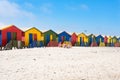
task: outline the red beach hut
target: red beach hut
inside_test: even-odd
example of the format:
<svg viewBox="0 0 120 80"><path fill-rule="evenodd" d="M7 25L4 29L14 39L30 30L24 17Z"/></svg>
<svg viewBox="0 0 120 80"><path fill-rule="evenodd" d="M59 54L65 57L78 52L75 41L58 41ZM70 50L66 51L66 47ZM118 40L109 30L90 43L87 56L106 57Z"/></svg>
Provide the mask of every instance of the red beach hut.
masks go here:
<svg viewBox="0 0 120 80"><path fill-rule="evenodd" d="M105 46L107 46L108 41L108 37L106 36L105 35L104 40Z"/></svg>
<svg viewBox="0 0 120 80"><path fill-rule="evenodd" d="M1 33L1 29L0 31L0 46L2 46L2 40Z"/></svg>
<svg viewBox="0 0 120 80"><path fill-rule="evenodd" d="M21 41L23 36L23 33L25 33L14 25L10 25L2 29L1 33L2 35L2 46L5 46L8 42L9 44L9 41L13 40L17 40Z"/></svg>
<svg viewBox="0 0 120 80"><path fill-rule="evenodd" d="M75 44L76 44L78 36L75 34L77 33L73 33L71 36L71 41L73 47Z"/></svg>

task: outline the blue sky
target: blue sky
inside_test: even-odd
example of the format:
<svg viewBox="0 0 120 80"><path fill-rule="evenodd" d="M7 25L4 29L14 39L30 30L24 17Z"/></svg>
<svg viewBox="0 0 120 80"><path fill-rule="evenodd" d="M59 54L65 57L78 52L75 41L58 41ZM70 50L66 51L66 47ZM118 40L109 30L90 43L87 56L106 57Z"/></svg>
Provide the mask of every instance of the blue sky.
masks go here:
<svg viewBox="0 0 120 80"><path fill-rule="evenodd" d="M64 31L64 30L68 32L75 32L79 33L83 32L88 33L108 35L113 35L120 36L120 0L0 0L0 26L9 25L9 24L13 24L19 27L20 28L36 27L41 30L45 30L52 29L55 31Z"/></svg>

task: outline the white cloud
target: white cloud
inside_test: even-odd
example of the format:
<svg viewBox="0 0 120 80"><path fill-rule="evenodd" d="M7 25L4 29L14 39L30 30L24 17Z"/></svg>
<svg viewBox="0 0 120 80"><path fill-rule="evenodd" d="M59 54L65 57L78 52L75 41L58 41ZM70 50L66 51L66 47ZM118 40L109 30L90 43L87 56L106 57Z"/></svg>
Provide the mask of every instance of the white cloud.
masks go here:
<svg viewBox="0 0 120 80"><path fill-rule="evenodd" d="M13 18L18 17L24 17L22 16L27 17L34 17L33 13L29 12L26 11L21 9L20 5L17 4L13 2L9 2L8 0L0 0L0 17L4 17L2 18L7 17L13 17L11 18L15 17Z"/></svg>
<svg viewBox="0 0 120 80"><path fill-rule="evenodd" d="M42 12L46 13L50 14L48 13L52 13L52 9L53 5L50 3L44 3L46 4L42 4L40 8L40 9Z"/></svg>

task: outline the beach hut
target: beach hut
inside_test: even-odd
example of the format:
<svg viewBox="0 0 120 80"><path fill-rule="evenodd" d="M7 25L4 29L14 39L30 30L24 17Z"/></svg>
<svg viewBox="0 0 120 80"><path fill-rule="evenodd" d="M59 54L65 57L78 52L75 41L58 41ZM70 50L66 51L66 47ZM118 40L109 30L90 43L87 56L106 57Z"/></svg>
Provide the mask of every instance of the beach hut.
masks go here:
<svg viewBox="0 0 120 80"><path fill-rule="evenodd" d="M77 41L77 37L78 38L76 34L77 33L73 33L71 36L71 40L72 46L76 46L75 45Z"/></svg>
<svg viewBox="0 0 120 80"><path fill-rule="evenodd" d="M16 41L14 42L12 43L15 44L17 43L15 42L19 40L20 42L22 39L23 31L15 26L16 25L10 25L6 27L1 30L2 38L2 46L4 46L12 40L12 41Z"/></svg>
<svg viewBox="0 0 120 80"><path fill-rule="evenodd" d="M2 40L1 29L0 32L0 50L2 50Z"/></svg>
<svg viewBox="0 0 120 80"><path fill-rule="evenodd" d="M93 41L94 43L93 38L96 38L95 37L95 35L91 34L89 35L88 36L88 46L90 46ZM95 39L94 39L94 40L95 40Z"/></svg>
<svg viewBox="0 0 120 80"><path fill-rule="evenodd" d="M105 46L107 46L108 41L108 37L106 36L105 35L104 40Z"/></svg>
<svg viewBox="0 0 120 80"><path fill-rule="evenodd" d="M107 46L111 46L112 42L112 38L113 37L109 36L108 35Z"/></svg>
<svg viewBox="0 0 120 80"><path fill-rule="evenodd" d="M59 34L58 35L58 42L62 42L63 43L65 41L71 41L71 35L69 34L65 31L64 31Z"/></svg>
<svg viewBox="0 0 120 80"><path fill-rule="evenodd" d="M0 46L2 46L2 38L1 29L0 32Z"/></svg>
<svg viewBox="0 0 120 80"><path fill-rule="evenodd" d="M90 45L92 47L97 47L98 45L96 41L96 39L95 35L92 35L91 41L92 39L92 41Z"/></svg>
<svg viewBox="0 0 120 80"><path fill-rule="evenodd" d="M114 44L118 42L118 40L116 36L115 35L112 39L112 43Z"/></svg>
<svg viewBox="0 0 120 80"><path fill-rule="evenodd" d="M98 35L96 38L96 41L99 46L100 42L104 42L104 37L102 35Z"/></svg>
<svg viewBox="0 0 120 80"><path fill-rule="evenodd" d="M58 34L52 30L49 30L43 33L44 37L44 45L47 46L47 45L50 41L54 41L53 42L50 42L53 43L54 42L57 43L55 41L57 41L56 38L57 40L57 36ZM52 45L53 44L51 44L51 45Z"/></svg>
<svg viewBox="0 0 120 80"><path fill-rule="evenodd" d="M36 47L37 47L37 42L43 41L43 35L41 31L34 27L31 28L25 31L25 46Z"/></svg>
<svg viewBox="0 0 120 80"><path fill-rule="evenodd" d="M78 42L80 46L86 46L88 43L88 36L83 33L82 33L78 35Z"/></svg>
<svg viewBox="0 0 120 80"><path fill-rule="evenodd" d="M120 36L118 39L118 42L120 42Z"/></svg>

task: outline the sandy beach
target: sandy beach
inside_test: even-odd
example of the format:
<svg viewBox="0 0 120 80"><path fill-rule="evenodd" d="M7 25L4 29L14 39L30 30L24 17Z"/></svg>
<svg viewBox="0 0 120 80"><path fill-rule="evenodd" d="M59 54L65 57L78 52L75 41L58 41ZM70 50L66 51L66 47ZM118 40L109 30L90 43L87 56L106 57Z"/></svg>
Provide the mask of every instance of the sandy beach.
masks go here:
<svg viewBox="0 0 120 80"><path fill-rule="evenodd" d="M120 48L110 47L73 47L69 49L65 48L51 47L47 47L49 48L39 48L23 49L19 49L4 51L0 51L0 80L120 80Z"/></svg>

